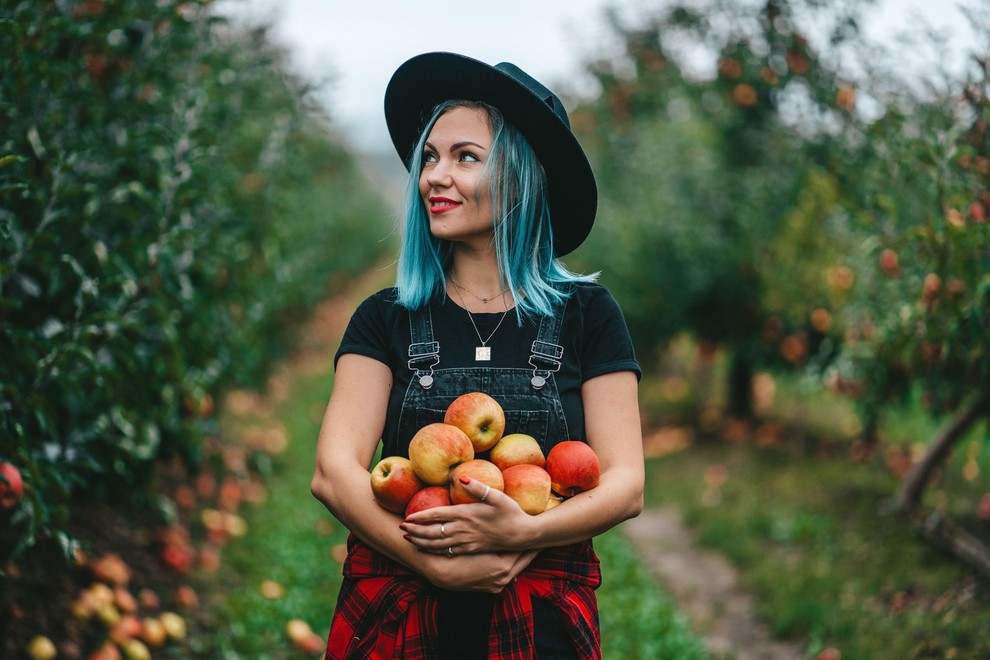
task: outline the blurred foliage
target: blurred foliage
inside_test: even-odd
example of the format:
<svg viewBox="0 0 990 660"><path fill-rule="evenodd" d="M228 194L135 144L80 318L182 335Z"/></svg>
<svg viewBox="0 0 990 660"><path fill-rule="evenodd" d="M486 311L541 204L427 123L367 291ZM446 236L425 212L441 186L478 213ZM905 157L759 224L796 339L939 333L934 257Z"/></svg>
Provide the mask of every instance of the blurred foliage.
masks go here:
<svg viewBox="0 0 990 660"><path fill-rule="evenodd" d="M623 305L639 354L650 365L679 333L689 332L703 343L726 346L736 358L740 383L756 368L813 370L829 386L858 398L867 421L920 382L932 413L950 412L990 381L990 239L986 218L990 206L989 61L986 51L971 53L966 70L952 73L934 65L930 82L915 70L880 69L882 50L859 32L865 3L823 3L781 0L747 3L713 2L665 3L625 24L617 12L610 14L612 29L625 51L588 63L603 92L574 113L574 125L588 145L600 179L602 220L589 244L598 263L607 263L604 279ZM977 48L987 45L988 8L970 10ZM808 24L827 37L816 47L801 32ZM860 54L857 70L843 64L843 52Z"/></svg>
<svg viewBox="0 0 990 660"><path fill-rule="evenodd" d="M290 72L284 55L261 28L246 30L215 14L207 2L108 0L25 2L1 0L0 47L9 57L0 79L0 425L0 456L20 466L28 486L24 503L11 521L22 548L44 534L69 545L61 530L73 499L141 494L157 458L179 457L195 468L202 435L214 431L213 401L229 386L262 384L270 364L287 349L295 323L340 277L362 270L382 252L389 229L373 220L387 217L375 203L353 157L331 136L329 120L317 110L306 83Z"/></svg>

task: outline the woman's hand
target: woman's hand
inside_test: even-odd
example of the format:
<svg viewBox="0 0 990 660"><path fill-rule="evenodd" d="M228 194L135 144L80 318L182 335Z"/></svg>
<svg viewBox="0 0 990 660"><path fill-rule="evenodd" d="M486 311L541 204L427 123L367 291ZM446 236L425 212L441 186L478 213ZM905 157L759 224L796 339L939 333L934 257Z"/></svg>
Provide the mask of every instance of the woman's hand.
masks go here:
<svg viewBox="0 0 990 660"><path fill-rule="evenodd" d="M482 501L432 508L412 514L400 525L407 540L423 552L449 557L469 554L488 553L508 551L515 552L527 549L527 540L533 537L530 530L535 518L524 512L514 500L500 491L492 488L479 481L465 478L461 482L466 492Z"/></svg>
<svg viewBox="0 0 990 660"><path fill-rule="evenodd" d="M433 508L412 514L400 525L407 541L422 553L423 559L418 568L426 579L436 586L450 590L498 593L527 568L539 550L523 550L514 546L520 528L529 517L511 498L479 481L466 479L461 482L466 492L483 501Z"/></svg>
<svg viewBox="0 0 990 660"><path fill-rule="evenodd" d="M527 568L538 553L537 549L524 552L507 552L479 553L459 555L455 553L448 557L446 553L425 555L419 569L424 578L437 587L454 591L471 591L489 593L499 593Z"/></svg>

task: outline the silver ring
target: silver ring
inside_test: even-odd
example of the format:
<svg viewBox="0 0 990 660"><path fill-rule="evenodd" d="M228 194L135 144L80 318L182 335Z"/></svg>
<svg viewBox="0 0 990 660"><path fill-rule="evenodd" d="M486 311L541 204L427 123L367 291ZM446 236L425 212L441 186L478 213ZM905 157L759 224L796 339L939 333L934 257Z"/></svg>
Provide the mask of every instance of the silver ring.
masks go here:
<svg viewBox="0 0 990 660"><path fill-rule="evenodd" d="M444 523L440 523L440 539L445 539L445 534Z"/></svg>
<svg viewBox="0 0 990 660"><path fill-rule="evenodd" d="M447 552L447 556L448 558L452 558L454 556L453 553L452 547L448 547Z"/></svg>
<svg viewBox="0 0 990 660"><path fill-rule="evenodd" d="M485 502L490 493L491 489L490 485L486 484L486 489L483 495L480 499L481 502Z"/></svg>

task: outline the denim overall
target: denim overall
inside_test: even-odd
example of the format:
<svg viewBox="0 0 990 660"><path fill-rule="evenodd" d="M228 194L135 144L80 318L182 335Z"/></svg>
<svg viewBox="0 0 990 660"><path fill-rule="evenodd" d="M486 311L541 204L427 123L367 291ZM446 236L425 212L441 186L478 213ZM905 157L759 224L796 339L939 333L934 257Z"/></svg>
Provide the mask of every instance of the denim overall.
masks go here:
<svg viewBox="0 0 990 660"><path fill-rule="evenodd" d="M545 455L553 445L569 438L568 429L554 375L560 368L563 351L559 338L566 305L566 301L554 307L552 316L541 317L537 338L532 345L527 367L498 367L484 366L434 369L440 364L440 344L434 340L432 315L429 306L410 312L411 341L408 366L414 373L406 392L398 421L398 433L389 438L390 442L406 443L401 447L385 447L385 455L396 454L405 455L408 442L419 429L428 424L443 421L446 408L457 396L474 391L485 392L497 400L505 412L505 434L522 433L532 436L538 441Z"/></svg>

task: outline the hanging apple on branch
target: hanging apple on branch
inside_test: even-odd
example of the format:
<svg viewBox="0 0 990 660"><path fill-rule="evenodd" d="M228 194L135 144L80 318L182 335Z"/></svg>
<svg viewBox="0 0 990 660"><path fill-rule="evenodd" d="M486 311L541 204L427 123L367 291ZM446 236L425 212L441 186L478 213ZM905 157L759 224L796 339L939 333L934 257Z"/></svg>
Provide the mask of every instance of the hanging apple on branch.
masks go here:
<svg viewBox="0 0 990 660"><path fill-rule="evenodd" d="M0 464L0 510L13 510L19 504L23 497L23 480L19 469L11 463L3 460Z"/></svg>
<svg viewBox="0 0 990 660"><path fill-rule="evenodd" d="M567 498L596 487L600 477L600 462L592 448L584 442L573 440L557 443L545 457L536 438L523 433L505 433L505 416L501 405L485 392L470 392L455 399L448 407L443 421L423 426L411 439L407 458L394 456L381 459L371 472L372 493L378 504L390 512L408 515L428 508L479 501L464 489L460 479L468 477L503 492L517 502L527 514L536 515L552 508ZM477 454L486 451L489 458L478 458Z"/></svg>

